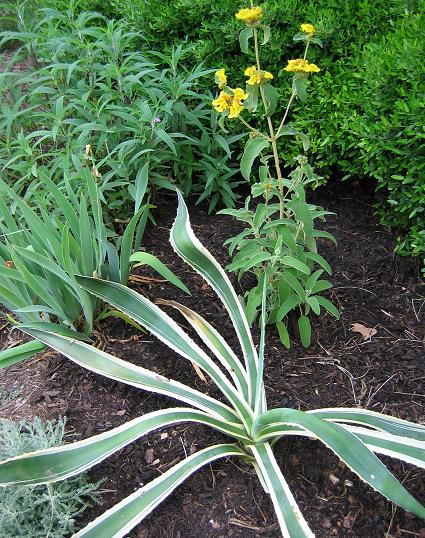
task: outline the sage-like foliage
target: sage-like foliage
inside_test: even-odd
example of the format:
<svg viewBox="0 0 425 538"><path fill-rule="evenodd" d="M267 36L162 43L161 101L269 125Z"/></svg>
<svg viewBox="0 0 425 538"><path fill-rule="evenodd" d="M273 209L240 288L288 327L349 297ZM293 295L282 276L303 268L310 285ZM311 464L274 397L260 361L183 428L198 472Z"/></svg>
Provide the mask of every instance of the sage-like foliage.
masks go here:
<svg viewBox="0 0 425 538"><path fill-rule="evenodd" d="M22 22L17 30L0 33L0 46L12 41L22 45L12 56L5 72L0 75L0 167L9 183L18 191L24 188L44 171L58 185L64 173L70 183L79 182L82 148L90 144L97 164L101 197L107 202L111 214L120 219L130 218L139 208L143 197L162 189L172 189L175 183L186 193L197 192L200 200L209 199L211 210L219 203L231 208L237 196L233 189L242 181L233 178L238 169L230 164L231 144L244 135L224 136L219 132L216 118L210 107L211 96L197 90L198 79L213 72L200 64L189 70L181 66L182 59L190 55L190 47L177 46L167 54L145 50L142 33L129 32L122 21L108 20L97 12L79 12L77 0L60 0L48 3L52 6L36 11L28 9L28 2L16 3L16 18ZM14 69L16 63L24 59L28 70Z"/></svg>
<svg viewBox="0 0 425 538"><path fill-rule="evenodd" d="M302 411L286 408L268 410L263 377L265 327L263 322L259 350L254 345L245 313L225 272L193 234L183 199L179 194L179 209L171 233L171 244L179 256L201 275L217 294L230 316L240 344L240 351L232 350L221 335L203 318L188 308L175 302L163 301L179 311L194 329L211 355L193 340L170 316L149 300L123 285L94 278L78 277L79 284L87 291L125 313L180 355L198 366L222 393L222 399L218 400L179 382L125 361L80 341L76 341L44 328L20 327L28 334L61 353L77 364L94 372L138 388L176 399L186 405L148 413L102 434L61 447L42 450L7 460L0 464L0 485L30 485L52 483L85 471L135 440L159 428L183 422L195 422L210 426L229 436L229 443L211 446L185 458L156 479L140 488L78 532L75 537L123 537L199 468L220 458L238 457L253 465L262 483L272 499L283 536L293 538L313 536L277 463L272 448L280 437L295 435L320 440L363 480L386 497L417 516L425 518L425 509L391 473L375 454L386 454L425 469L425 426L419 425L364 409L338 408Z"/></svg>

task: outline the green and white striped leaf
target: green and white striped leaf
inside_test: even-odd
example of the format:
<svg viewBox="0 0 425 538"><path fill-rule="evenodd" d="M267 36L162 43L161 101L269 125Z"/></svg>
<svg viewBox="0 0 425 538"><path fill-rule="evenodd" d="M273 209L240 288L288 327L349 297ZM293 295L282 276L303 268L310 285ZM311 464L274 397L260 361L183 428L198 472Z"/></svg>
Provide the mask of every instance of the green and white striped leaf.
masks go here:
<svg viewBox="0 0 425 538"><path fill-rule="evenodd" d="M284 538L312 538L314 536L303 516L277 463L270 446L267 442L250 446L262 475L262 479L265 483L272 500L278 519L282 533Z"/></svg>
<svg viewBox="0 0 425 538"><path fill-rule="evenodd" d="M425 442L425 425L416 424L409 421L376 412L365 409L353 408L322 408L324 409L311 410L307 412L318 417L335 422L341 422L358 424L374 428L398 436Z"/></svg>
<svg viewBox="0 0 425 538"><path fill-rule="evenodd" d="M132 319L144 327L169 347L185 358L197 365L211 377L221 391L232 404L247 426L252 423L252 412L244 400L222 371L206 353L183 331L178 324L157 306L143 296L123 285L94 278L78 276L77 281L82 287L126 314Z"/></svg>
<svg viewBox="0 0 425 538"><path fill-rule="evenodd" d="M115 380L146 390L171 397L194 406L209 413L234 423L238 423L236 413L228 406L188 386L127 362L85 343L59 335L50 331L28 328L20 326L21 330L61 353L77 364L94 372Z"/></svg>
<svg viewBox="0 0 425 538"><path fill-rule="evenodd" d="M224 422L213 418L202 412L183 408L171 408L150 413L132 420L125 424L104 433L76 442L57 447L45 449L11 458L0 463L0 486L21 485L34 485L51 483L74 476L87 470L101 462L112 454L145 435L159 428L186 421L197 422L208 425L226 432L233 431L239 436L242 430L229 426Z"/></svg>
<svg viewBox="0 0 425 538"><path fill-rule="evenodd" d="M178 190L179 202L177 216L171 231L170 241L176 253L208 282L225 305L236 331L244 356L250 384L249 403L253 405L255 398L258 358L246 316L244 310L228 277L222 268L214 258L195 236L191 228L187 209L182 196Z"/></svg>
<svg viewBox="0 0 425 538"><path fill-rule="evenodd" d="M311 414L293 409L274 409L263 414L253 423L253 434L257 435L261 430L262 426L271 424L275 422L280 422L286 425L298 426L307 431L312 433L337 455L345 464L363 480L387 498L408 511L420 517L425 518L425 509L402 485L377 457L366 446L356 435L336 424L319 418Z"/></svg>
<svg viewBox="0 0 425 538"><path fill-rule="evenodd" d="M161 299L156 301L157 304L168 305L178 310L191 325L208 348L216 357L225 368L233 380L237 388L243 393L245 398L248 399L248 388L247 375L243 366L228 344L217 330L203 318L198 314L189 308L177 302L170 300L163 300Z"/></svg>
<svg viewBox="0 0 425 538"><path fill-rule="evenodd" d="M190 456L170 469L160 476L119 503L92 522L76 534L74 538L121 538L128 534L132 528L140 522L163 501L186 479L203 466L220 458L232 456L242 456L246 454L234 444L223 444L210 447L202 450Z"/></svg>

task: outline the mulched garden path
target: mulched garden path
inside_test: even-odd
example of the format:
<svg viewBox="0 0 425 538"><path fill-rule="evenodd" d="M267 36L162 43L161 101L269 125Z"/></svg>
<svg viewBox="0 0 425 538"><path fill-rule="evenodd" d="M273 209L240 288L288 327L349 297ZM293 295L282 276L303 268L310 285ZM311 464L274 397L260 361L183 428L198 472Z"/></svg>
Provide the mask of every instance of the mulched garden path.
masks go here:
<svg viewBox="0 0 425 538"><path fill-rule="evenodd" d="M343 314L338 322L328 314L315 321L312 347L305 349L296 341L289 351L284 349L272 328L268 331L265 382L269 407L287 406L303 409L337 406L361 406L419 422L425 422L425 290L416 262L393 255L394 238L373 216L373 196L361 191L361 185L342 185L319 190L313 196L315 202L335 212L322 227L336 235L338 246L323 242L320 251L334 269L331 298ZM144 413L179 404L164 397L159 397L94 375L50 351L30 361L0 372L0 417L18 419L39 416L50 419L66 414L70 441L104 431ZM318 537L425 537L425 523L395 507L356 478L332 453L317 442L294 438L279 443L275 449L281 467L307 520ZM203 469L186 482L145 521L134 529L130 536L142 538L276 537L280 535L271 503L251 469L236 459L216 463ZM82 523L87 522L194 451L225 439L222 435L206 428L182 424L148 436L119 452L90 473L94 481L103 478L103 505L86 510ZM167 237L175 214L175 200L164 196L157 214L158 225L148 230L144 242L146 250L158 256L182 278L191 290L192 296L188 297L171 286L155 280L156 275L146 269L137 273L148 278L145 283L131 285L150 298L173 298L191 307L212 322L234 346L235 338L229 321L213 291L173 253ZM200 379L190 365L148 334L137 333L119 320L109 320L101 323L97 337L98 344L118 356L217 396L215 389ZM230 261L222 242L240 230L240 224L226 216L211 216L189 202L192 225L196 235L223 265ZM424 473L413 467L384 458L385 462L412 493L425 503ZM19 339L19 334L0 324L0 337L4 348ZM378 330L373 337L365 340L350 329L353 322ZM233 278L238 292L243 289Z"/></svg>

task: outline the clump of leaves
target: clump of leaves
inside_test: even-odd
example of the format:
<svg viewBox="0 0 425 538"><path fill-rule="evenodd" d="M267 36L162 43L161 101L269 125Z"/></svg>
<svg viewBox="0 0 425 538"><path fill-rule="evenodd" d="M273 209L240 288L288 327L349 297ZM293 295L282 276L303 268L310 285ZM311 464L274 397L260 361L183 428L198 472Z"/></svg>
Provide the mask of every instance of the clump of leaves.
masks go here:
<svg viewBox="0 0 425 538"><path fill-rule="evenodd" d="M100 503L95 491L98 485L89 482L86 475L82 474L78 477L54 484L34 486L6 487L0 489L0 521L1 535L20 538L60 538L68 535L76 530L75 519L91 502ZM31 421L23 421L18 423L10 420L1 420L0 425L0 456L2 460L36 450L54 447L63 444L65 420L59 418L56 422L50 421L43 421L38 417Z"/></svg>

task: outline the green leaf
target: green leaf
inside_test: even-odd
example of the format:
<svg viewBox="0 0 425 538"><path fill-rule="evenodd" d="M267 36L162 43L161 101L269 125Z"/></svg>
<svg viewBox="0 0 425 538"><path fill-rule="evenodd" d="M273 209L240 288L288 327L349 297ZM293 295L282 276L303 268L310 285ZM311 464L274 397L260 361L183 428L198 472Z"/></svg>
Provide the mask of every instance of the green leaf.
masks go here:
<svg viewBox="0 0 425 538"><path fill-rule="evenodd" d="M320 305L316 297L312 296L311 297L307 297L306 300L307 304L308 304L316 315L320 315Z"/></svg>
<svg viewBox="0 0 425 538"><path fill-rule="evenodd" d="M253 30L250 28L245 28L240 32L239 36L239 40L241 51L246 54L250 53L249 52L249 41L253 36Z"/></svg>
<svg viewBox="0 0 425 538"><path fill-rule="evenodd" d="M311 341L311 326L310 321L308 317L304 315L301 315L298 319L298 324L299 332L302 344L305 348L309 348Z"/></svg>
<svg viewBox="0 0 425 538"><path fill-rule="evenodd" d="M310 141L308 136L304 133L300 131L298 131L292 127L288 126L284 126L278 133L277 137L284 136L296 136L300 138L302 142L304 151L308 151L310 147Z"/></svg>
<svg viewBox="0 0 425 538"><path fill-rule="evenodd" d="M270 27L268 25L262 25L264 24L258 25L258 29L259 27L262 31L263 29L263 40L260 45L264 45L268 43L270 39L271 31Z"/></svg>
<svg viewBox="0 0 425 538"><path fill-rule="evenodd" d="M241 172L244 178L249 181L251 173L252 166L255 160L263 150L269 146L269 142L263 138L250 138L247 143L245 147L243 155L241 159L240 166Z"/></svg>
<svg viewBox="0 0 425 538"><path fill-rule="evenodd" d="M136 176L135 183L135 206L134 213L136 214L140 207L146 192L148 183L149 171L149 161L147 161L138 172Z"/></svg>
<svg viewBox="0 0 425 538"><path fill-rule="evenodd" d="M295 268L305 274L310 274L310 270L308 266L302 262L295 258L291 256L283 256L280 260L280 262L284 265Z"/></svg>
<svg viewBox="0 0 425 538"><path fill-rule="evenodd" d="M17 346L0 351L0 369L2 369L25 360L30 358L47 348L45 347L47 346L36 340L34 340Z"/></svg>
<svg viewBox="0 0 425 538"><path fill-rule="evenodd" d="M323 257L318 254L314 252L306 252L305 254L306 258L307 258L315 262L319 265L330 275L332 274L332 270L329 264Z"/></svg>
<svg viewBox="0 0 425 538"><path fill-rule="evenodd" d="M307 100L307 90L306 92L307 84L307 79L303 77L304 78L300 78L296 76L294 76L292 84L293 91L295 91L297 96L299 97L302 102L303 100L303 102Z"/></svg>
<svg viewBox="0 0 425 538"><path fill-rule="evenodd" d="M281 274L281 279L285 281L295 292L304 302L306 296L305 291L302 285L297 278L297 277L292 274L287 270Z"/></svg>
<svg viewBox="0 0 425 538"><path fill-rule="evenodd" d="M276 321L276 325L279 335L281 343L285 346L286 349L290 349L290 339L288 330L286 326L283 322L279 320L280 321Z"/></svg>
<svg viewBox="0 0 425 538"><path fill-rule="evenodd" d="M315 296L318 303L322 306L332 315L338 319L340 318L340 314L337 308L327 299L323 297L319 296Z"/></svg>
<svg viewBox="0 0 425 538"><path fill-rule="evenodd" d="M277 90L273 85L269 84L265 84L263 87L263 91L266 102L266 114L268 118L273 115L275 111L278 100L278 94Z"/></svg>
<svg viewBox="0 0 425 538"><path fill-rule="evenodd" d="M279 308L279 309L276 315L276 320L279 321L283 319L288 313L290 311L294 309L303 302L301 298L295 295L291 295Z"/></svg>
<svg viewBox="0 0 425 538"><path fill-rule="evenodd" d="M182 281L167 267L160 261L157 257L145 252L134 252L130 257L130 262L137 262L134 267L138 267L143 265L147 265L151 267L163 277L175 286L183 291L189 295L191 295L190 291Z"/></svg>
<svg viewBox="0 0 425 538"><path fill-rule="evenodd" d="M120 280L121 284L126 285L128 281L129 272L130 268L130 260L131 252L133 248L134 238L136 227L139 221L148 209L146 206L142 206L137 212L131 219L126 228L124 234L122 238L120 254Z"/></svg>

